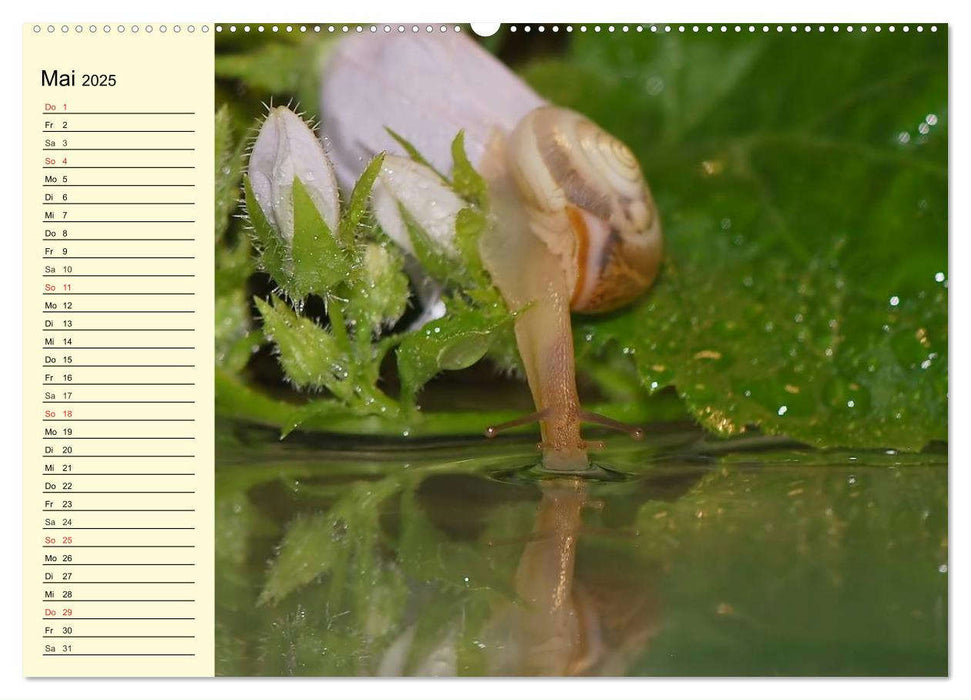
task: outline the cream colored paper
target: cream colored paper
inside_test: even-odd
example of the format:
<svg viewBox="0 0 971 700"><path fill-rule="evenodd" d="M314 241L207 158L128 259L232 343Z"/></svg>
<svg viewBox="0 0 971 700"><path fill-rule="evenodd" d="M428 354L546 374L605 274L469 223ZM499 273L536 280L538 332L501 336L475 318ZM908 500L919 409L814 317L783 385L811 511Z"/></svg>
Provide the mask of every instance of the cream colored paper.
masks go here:
<svg viewBox="0 0 971 700"><path fill-rule="evenodd" d="M23 669L27 676L207 676L213 674L213 352L212 348L213 226L213 27L200 25L108 25L25 25L23 39L24 346L23 387ZM73 86L42 85L45 70L48 80L74 74Z"/></svg>

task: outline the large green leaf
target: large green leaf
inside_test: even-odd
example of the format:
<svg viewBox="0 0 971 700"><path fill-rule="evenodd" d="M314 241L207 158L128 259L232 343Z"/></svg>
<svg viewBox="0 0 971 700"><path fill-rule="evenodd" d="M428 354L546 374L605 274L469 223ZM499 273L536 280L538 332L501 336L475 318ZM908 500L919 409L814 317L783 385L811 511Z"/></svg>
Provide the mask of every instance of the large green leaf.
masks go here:
<svg viewBox="0 0 971 700"><path fill-rule="evenodd" d="M930 440L947 437L947 33L877 33L869 32L699 35L575 36L567 56L531 65L525 75L546 97L584 112L630 145L640 159L665 224L666 262L655 290L636 308L601 318L584 318L575 323L582 368L618 351L633 357L643 384L651 390L673 384L699 421L721 434L737 433L751 423L819 445L882 446L919 449Z"/></svg>

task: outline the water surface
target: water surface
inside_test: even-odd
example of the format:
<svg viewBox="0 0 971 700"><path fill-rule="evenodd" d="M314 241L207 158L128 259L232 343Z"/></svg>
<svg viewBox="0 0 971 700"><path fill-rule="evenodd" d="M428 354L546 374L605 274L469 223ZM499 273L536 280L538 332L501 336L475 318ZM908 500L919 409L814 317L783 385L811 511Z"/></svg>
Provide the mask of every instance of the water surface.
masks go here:
<svg viewBox="0 0 971 700"><path fill-rule="evenodd" d="M582 478L557 478L538 469L534 440L434 440L422 444L294 434L281 443L273 430L227 421L217 426L217 673L224 675L721 675L943 675L947 673L947 464L944 449L922 453L814 451L773 438L713 442L688 425L655 428L641 444L619 439L595 456L598 467Z"/></svg>

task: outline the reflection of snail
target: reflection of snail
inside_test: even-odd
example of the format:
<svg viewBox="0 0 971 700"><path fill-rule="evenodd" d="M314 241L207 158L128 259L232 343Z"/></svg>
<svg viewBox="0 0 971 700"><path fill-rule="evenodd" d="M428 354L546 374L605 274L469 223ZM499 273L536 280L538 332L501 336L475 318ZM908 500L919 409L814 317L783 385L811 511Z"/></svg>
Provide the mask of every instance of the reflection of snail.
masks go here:
<svg viewBox="0 0 971 700"><path fill-rule="evenodd" d="M438 36L361 36L342 41L334 51L324 75L321 110L324 133L343 186L351 185L370 156L379 151L401 151L385 127L406 137L440 172L450 170L450 140L464 129L468 154L489 184L495 221L479 242L483 261L510 308L526 310L516 320L516 339L537 410L534 414L489 430L540 420L546 466L555 469L578 469L587 465L586 446L579 433L582 419L626 430L624 425L581 411L576 386L570 312L608 312L630 302L652 285L661 259L661 230L654 203L635 158L625 146L584 117L569 110L548 106L504 66L463 36L449 33ZM404 230L403 226L381 220L383 228Z"/></svg>
<svg viewBox="0 0 971 700"><path fill-rule="evenodd" d="M658 605L651 581L644 578L642 569L636 568L634 572L585 566L578 560L577 551L581 533L581 512L587 502L586 486L581 481L563 481L544 483L542 500L538 507L533 534L520 559L515 581L518 602L497 608L483 636L491 650L489 661L491 675L621 675L627 672L630 663L645 651L651 638L658 632Z"/></svg>
<svg viewBox="0 0 971 700"><path fill-rule="evenodd" d="M497 600L483 628L474 635L485 662L485 673L494 676L525 675L561 676L584 675L624 675L634 660L644 654L659 629L659 606L653 583L642 564L629 567L606 566L595 558L585 563L578 553L582 530L582 513L587 503L587 485L577 478L544 482L531 533L519 559L513 582L515 597ZM417 623L410 625L383 653L377 671L379 675L453 675L457 673L462 620L447 626L435 643L416 649ZM448 486L453 489L457 482L449 480ZM495 546L510 546L510 541Z"/></svg>

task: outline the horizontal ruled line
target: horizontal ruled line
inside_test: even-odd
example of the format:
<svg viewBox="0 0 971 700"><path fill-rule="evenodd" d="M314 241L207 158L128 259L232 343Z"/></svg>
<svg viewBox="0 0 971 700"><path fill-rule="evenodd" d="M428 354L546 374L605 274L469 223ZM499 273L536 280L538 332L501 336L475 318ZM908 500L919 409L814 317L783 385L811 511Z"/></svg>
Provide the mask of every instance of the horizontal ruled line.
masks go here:
<svg viewBox="0 0 971 700"><path fill-rule="evenodd" d="M143 544L131 545L43 545L42 548L66 548L70 549L87 548L128 548L141 549L164 548L195 548L195 544L161 545L147 545ZM194 583L192 582L183 582L186 583Z"/></svg>
<svg viewBox="0 0 971 700"><path fill-rule="evenodd" d="M195 183L109 183L87 184L68 184L46 183L43 187L57 188L68 187L195 187Z"/></svg>
<svg viewBox="0 0 971 700"><path fill-rule="evenodd" d="M72 220L63 219L59 220L45 220L40 223L49 225L67 223L89 223L108 224L123 223L128 224L151 223L169 223L173 224L186 223L195 223L195 220Z"/></svg>
<svg viewBox="0 0 971 700"><path fill-rule="evenodd" d="M194 260L197 256L43 256L42 259L51 260Z"/></svg>
<svg viewBox="0 0 971 700"><path fill-rule="evenodd" d="M192 440L197 439L194 437L172 436L100 436L90 437L68 436L46 436L42 440L66 440L70 441L79 440Z"/></svg>
<svg viewBox="0 0 971 700"><path fill-rule="evenodd" d="M195 653L77 653L72 652L68 653L44 653L43 656L48 657L153 657L194 657ZM173 618L82 618L74 617L70 619L175 619ZM49 620L54 618L45 618Z"/></svg>
<svg viewBox="0 0 971 700"><path fill-rule="evenodd" d="M195 296L196 292L131 292L127 291L125 292L46 292L42 295L51 296Z"/></svg>
<svg viewBox="0 0 971 700"><path fill-rule="evenodd" d="M44 274L43 277L59 278L62 277L78 277L101 278L111 278L115 277L120 278L147 278L162 277L185 278L195 277L196 274L184 273L182 274Z"/></svg>
<svg viewBox="0 0 971 700"><path fill-rule="evenodd" d="M102 369L106 368L121 369L132 367L150 367L158 369L192 369L196 365L78 365L72 364L71 367L81 367L85 369ZM129 418L128 420L164 420L153 418ZM66 367L69 365L41 365L44 367ZM70 345L60 345L59 348L63 350L70 349ZM43 420L57 420L53 418L46 418ZM122 418L116 418L114 420L127 420ZM93 418L89 420L100 420ZM84 420L80 418L76 420Z"/></svg>
<svg viewBox="0 0 971 700"><path fill-rule="evenodd" d="M42 133L195 133L195 130L190 129L186 130L100 130L53 129L49 130L43 130Z"/></svg>
<svg viewBox="0 0 971 700"><path fill-rule="evenodd" d="M72 477L79 476L172 476L196 476L195 472L136 472L132 473L120 472L72 472L61 472ZM53 473L49 472L42 472L43 475L48 477Z"/></svg>
<svg viewBox="0 0 971 700"><path fill-rule="evenodd" d="M54 639L194 639L196 635L75 635L45 635L41 638Z"/></svg>
<svg viewBox="0 0 971 700"><path fill-rule="evenodd" d="M180 205L191 206L197 204L194 202L65 202L42 202L41 205L58 206L116 206L152 206L175 205Z"/></svg>
<svg viewBox="0 0 971 700"><path fill-rule="evenodd" d="M181 313L196 313L191 309L187 310L122 310L112 309L102 310L46 310L42 313L65 313L69 314L76 313L164 313L168 314Z"/></svg>
<svg viewBox="0 0 971 700"><path fill-rule="evenodd" d="M85 238L67 237L56 239L57 241L66 242L101 242L110 241L133 242L149 241L156 242L160 241L183 242L195 241L195 237L175 237L135 238ZM51 239L45 238L44 242L55 242Z"/></svg>
<svg viewBox="0 0 971 700"><path fill-rule="evenodd" d="M42 151L51 152L64 152L75 151L98 152L135 152L146 151L157 152L161 151L166 152L189 152L197 150L191 147L92 147L63 147L61 148L43 148Z"/></svg>
<svg viewBox="0 0 971 700"><path fill-rule="evenodd" d="M156 562L146 563L80 563L69 562L65 563L45 563L44 566L65 566L69 567L78 566L195 566L195 563L160 563Z"/></svg>
<svg viewBox="0 0 971 700"><path fill-rule="evenodd" d="M195 509L108 509L81 509L69 508L67 509L43 509L43 512L195 512Z"/></svg>
<svg viewBox="0 0 971 700"><path fill-rule="evenodd" d="M123 586L130 586L170 584L178 586L190 586L195 584L195 581L71 581L70 586L91 584L101 586L110 586L116 584ZM170 619L183 620L194 620L194 617L171 618L163 617L135 617L126 619L139 620L166 620ZM81 619L102 620L125 619L127 618L96 617ZM51 586L51 581L45 581L44 586Z"/></svg>
<svg viewBox="0 0 971 700"><path fill-rule="evenodd" d="M189 116L197 114L193 111L97 111L65 111L52 110L41 112L45 115L135 115L139 116L144 115L182 115Z"/></svg>
<svg viewBox="0 0 971 700"><path fill-rule="evenodd" d="M42 386L195 386L195 382L44 382Z"/></svg>
<svg viewBox="0 0 971 700"><path fill-rule="evenodd" d="M86 603L88 602L97 603L101 602L106 603L122 603L126 602L147 603L191 603L196 602L195 599L99 599L54 598L50 599L42 599L41 602L50 601Z"/></svg>
<svg viewBox="0 0 971 700"><path fill-rule="evenodd" d="M138 166L123 165L119 166L42 166L42 169L195 169L195 166Z"/></svg>
<svg viewBox="0 0 971 700"><path fill-rule="evenodd" d="M79 458L177 458L181 459L186 458L194 458L195 454L98 454L86 455L72 454L70 459ZM194 493L194 491L137 491L133 492L117 491L88 491L75 493ZM51 455L41 455L41 459L50 459Z"/></svg>
<svg viewBox="0 0 971 700"><path fill-rule="evenodd" d="M64 531L83 530L100 531L104 530L119 531L144 531L167 530L187 531L197 529L194 527L81 527L73 526L71 527L44 527L43 530L48 531Z"/></svg>
<svg viewBox="0 0 971 700"><path fill-rule="evenodd" d="M44 400L43 404L98 404L102 403L109 404L193 404L196 400Z"/></svg>
<svg viewBox="0 0 971 700"><path fill-rule="evenodd" d="M72 364L68 365L72 368L195 368L196 364ZM59 368L68 366L63 364L45 364L41 367L48 368ZM49 346L53 348L70 350L72 346Z"/></svg>

